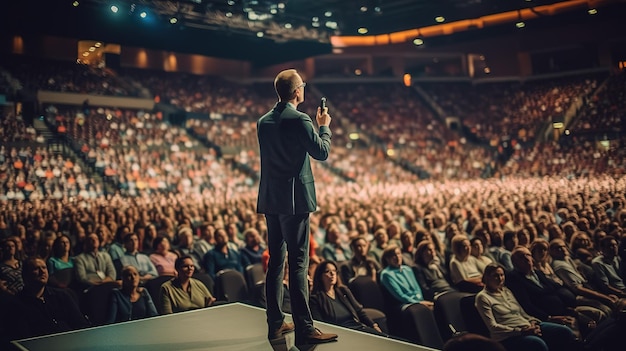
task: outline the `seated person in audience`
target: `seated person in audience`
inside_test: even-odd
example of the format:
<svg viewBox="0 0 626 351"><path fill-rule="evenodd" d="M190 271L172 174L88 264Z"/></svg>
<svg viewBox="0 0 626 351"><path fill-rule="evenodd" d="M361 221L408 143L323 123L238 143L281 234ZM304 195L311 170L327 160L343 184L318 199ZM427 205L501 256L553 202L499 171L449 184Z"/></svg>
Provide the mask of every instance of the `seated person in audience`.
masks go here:
<svg viewBox="0 0 626 351"><path fill-rule="evenodd" d="M135 267L139 274L140 282L142 285L148 280L155 278L159 275L157 270L147 254L145 254L138 251L139 247L139 236L135 233L129 233L123 237L123 242L125 250L122 256L120 256L119 261L120 267L129 266ZM121 275L121 269L120 271L120 277Z"/></svg>
<svg viewBox="0 0 626 351"><path fill-rule="evenodd" d="M569 243L570 251L575 252L580 248L587 250L591 253L594 258L599 254L594 247L593 243L590 238L586 231L579 230L574 233L570 239Z"/></svg>
<svg viewBox="0 0 626 351"><path fill-rule="evenodd" d="M463 234L459 234L454 236L451 241L451 245L452 255L450 261L450 277L452 282L457 289L464 292L476 293L483 288L482 277L484 267L475 257L470 254L470 242L467 236Z"/></svg>
<svg viewBox="0 0 626 351"><path fill-rule="evenodd" d="M527 351L531 350L546 351L572 350L577 349L578 343L574 334L570 328L562 325L550 322L543 322L537 318L528 314L519 303L512 292L505 285L505 268L498 264L490 264L485 269L482 279L485 287L476 295L475 306L480 316L487 327L491 338L499 342L509 351Z"/></svg>
<svg viewBox="0 0 626 351"><path fill-rule="evenodd" d="M603 312L592 307L583 307L577 308L576 297L571 291L549 279L540 271L534 268L532 256L527 247L519 246L512 250L512 262L515 270L506 273L506 285L513 293L518 301L525 311L543 321L549 321L569 326L585 335L603 319ZM575 323L577 319L579 323Z"/></svg>
<svg viewBox="0 0 626 351"><path fill-rule="evenodd" d="M116 282L116 272L110 256L106 251L99 251L99 247L100 243L97 234L93 233L87 236L85 240L83 252L75 257L75 269L78 282L84 286L89 287L110 282Z"/></svg>
<svg viewBox="0 0 626 351"><path fill-rule="evenodd" d="M415 266L414 258L415 250L415 236L412 232L408 230L404 230L400 235L401 249L403 256L403 264L413 267Z"/></svg>
<svg viewBox="0 0 626 351"><path fill-rule="evenodd" d="M418 283L411 267L403 264L401 251L399 247L395 245L389 245L383 254L383 268L380 274L380 283L397 301L402 309L408 305L416 303L422 304L432 309L434 305L432 301L425 300L421 288Z"/></svg>
<svg viewBox="0 0 626 351"><path fill-rule="evenodd" d="M0 240L0 253L1 257L0 266L0 281L4 281L4 289L3 290L13 295L17 294L23 288L22 271L22 265L21 260L17 258L17 254L18 246L15 240L11 237Z"/></svg>
<svg viewBox="0 0 626 351"><path fill-rule="evenodd" d="M378 274L381 269L380 264L374 259L371 257L369 252L370 244L364 236L357 236L351 240L350 247L353 254L346 264L342 265L340 274L343 281L349 282L354 278L358 276L366 276L371 277L373 281L378 281Z"/></svg>
<svg viewBox="0 0 626 351"><path fill-rule="evenodd" d="M374 242L375 244L370 250L372 254L376 259L379 264L382 264L382 258L383 252L389 243L389 238L387 232L385 228L378 228L374 233Z"/></svg>
<svg viewBox="0 0 626 351"><path fill-rule="evenodd" d="M229 223L224 225L224 229L227 235L228 239L228 245L234 249L236 250L240 250L245 244L243 240L241 240L239 234L239 230L236 223Z"/></svg>
<svg viewBox="0 0 626 351"><path fill-rule="evenodd" d="M108 247L107 251L111 257L112 260L115 261L119 259L124 253L124 237L131 232L129 226L123 225L118 227L115 233L113 240Z"/></svg>
<svg viewBox="0 0 626 351"><path fill-rule="evenodd" d="M473 237L470 241L471 249L470 251L471 255L475 257L479 262L485 266L491 263L493 263L493 261L490 257L485 254L484 246L483 245L482 239L481 239L477 237Z"/></svg>
<svg viewBox="0 0 626 351"><path fill-rule="evenodd" d="M241 257L241 253L228 244L228 236L226 232L223 228L218 228L215 233L215 239L216 243L214 248L208 251L205 255L203 259L205 270L214 280L218 271L225 269L233 269L243 273L243 270Z"/></svg>
<svg viewBox="0 0 626 351"><path fill-rule="evenodd" d="M510 252L503 245L503 232L498 229L494 229L490 234L491 242L491 246L489 246L487 250L493 259L494 263L498 263L503 265L508 272L513 269L510 257Z"/></svg>
<svg viewBox="0 0 626 351"><path fill-rule="evenodd" d="M177 275L174 279L164 283L161 287L161 306L160 310L161 314L169 314L207 307L212 305L216 300L202 282L192 277L195 270L195 266L190 256L183 256L176 259L175 264Z"/></svg>
<svg viewBox="0 0 626 351"><path fill-rule="evenodd" d="M532 240L531 236L531 232L526 228L521 228L516 231L516 233L518 245L529 247L530 243Z"/></svg>
<svg viewBox="0 0 626 351"><path fill-rule="evenodd" d="M262 263L262 256L265 249L266 248L262 241L262 239L257 229L253 228L247 228L243 234L244 238L245 246L240 249L240 251L242 258L242 265L244 268L251 264L258 263Z"/></svg>
<svg viewBox="0 0 626 351"><path fill-rule="evenodd" d="M378 324L369 318L359 303L348 288L342 284L338 275L337 266L333 261L322 261L317 267L314 273L312 290L310 296L310 306L312 317L316 320L338 325L349 328L372 333L380 335L384 335Z"/></svg>
<svg viewBox="0 0 626 351"><path fill-rule="evenodd" d="M146 225L144 229L144 236L143 238L141 247L142 247L140 251L149 255L154 252L153 251L153 243L156 237L158 236L158 232L155 224L151 223L147 225Z"/></svg>
<svg viewBox="0 0 626 351"><path fill-rule="evenodd" d="M601 254L592 260L592 265L595 275L599 282L600 291L606 294L613 294L621 298L626 298L626 288L624 281L620 275L622 261L618 255L619 244L614 236L610 235L600 239L600 247L599 247Z"/></svg>
<svg viewBox="0 0 626 351"><path fill-rule="evenodd" d="M483 247L483 255L489 258L493 262L495 262L495 259L490 250L492 247L491 239L492 235L485 229L479 226L473 230L473 235L471 235L472 239L476 238L480 239ZM473 243L472 246L473 249Z"/></svg>
<svg viewBox="0 0 626 351"><path fill-rule="evenodd" d="M213 248L215 243L214 238L215 227L209 223L203 223L200 227L200 235L199 239L195 241L193 247L197 257L201 260L208 251Z"/></svg>
<svg viewBox="0 0 626 351"><path fill-rule="evenodd" d="M549 243L546 239L538 238L533 241L530 246L530 250L533 257L534 268L542 272L545 277L562 286L563 282L553 270L551 264L552 259L549 253Z"/></svg>
<svg viewBox="0 0 626 351"><path fill-rule="evenodd" d="M511 230L506 230L503 232L502 241L504 250L499 257L498 262L502 264L508 271L513 269L510 256L513 248L517 246L519 242L519 240L516 232Z"/></svg>
<svg viewBox="0 0 626 351"><path fill-rule="evenodd" d="M75 258L72 253L72 247L70 238L67 234L62 234L53 241L51 256L47 259L47 263L49 278L49 284L58 287L65 288L70 282L60 280L55 277L55 274L59 271L67 269L74 270L74 262Z"/></svg>
<svg viewBox="0 0 626 351"><path fill-rule="evenodd" d="M349 260L351 257L351 253L349 249L342 244L338 225L334 223L330 223L326 231L325 242L322 248L322 256L325 260L329 260L337 262L341 262Z"/></svg>
<svg viewBox="0 0 626 351"><path fill-rule="evenodd" d="M191 256L194 261L196 267L196 271L199 272L205 270L202 266L202 256L198 256L196 251L194 249L194 244L193 231L191 227L186 225L179 229L176 238L176 244L173 250L179 258L180 256L187 255Z"/></svg>
<svg viewBox="0 0 626 351"><path fill-rule="evenodd" d="M434 243L430 240L426 239L421 241L417 247L415 255L415 267L413 268L417 282L421 288L426 300L433 301L441 294L452 291L457 291L452 287L445 274L435 248Z"/></svg>
<svg viewBox="0 0 626 351"><path fill-rule="evenodd" d="M107 324L140 319L157 315L157 310L149 293L146 288L138 287L141 279L139 272L135 266L127 265L122 268L121 274L122 286L113 290L109 304L109 314L106 322Z"/></svg>
<svg viewBox="0 0 626 351"><path fill-rule="evenodd" d="M588 306L594 307L604 312L606 316L611 316L614 311L619 311L622 309L620 299L617 295L611 294L603 294L577 270L576 266L563 239L553 239L550 243L549 251L552 258L552 267L557 275L563 280L565 286L567 287L577 296L578 304Z"/></svg>
<svg viewBox="0 0 626 351"><path fill-rule="evenodd" d="M69 294L67 290L48 286L48 273L46 263L42 258L30 257L24 261L23 272L24 289L16 296L15 303L11 306L9 311L2 311L7 316L12 316L13 321L10 325L10 333L14 339L19 339L69 331L89 327L90 323L81 311L75 299Z"/></svg>
<svg viewBox="0 0 626 351"><path fill-rule="evenodd" d="M150 260L156 268L159 276L176 276L175 262L178 256L170 250L171 248L170 241L168 237L163 235L159 235L154 239L153 244L153 253L149 255Z"/></svg>

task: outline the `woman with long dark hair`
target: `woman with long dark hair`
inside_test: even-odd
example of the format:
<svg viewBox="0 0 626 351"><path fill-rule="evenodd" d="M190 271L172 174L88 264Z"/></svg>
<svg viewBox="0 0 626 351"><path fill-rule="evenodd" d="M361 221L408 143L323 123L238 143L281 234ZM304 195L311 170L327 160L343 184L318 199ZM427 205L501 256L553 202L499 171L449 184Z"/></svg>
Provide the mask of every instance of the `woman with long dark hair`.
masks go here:
<svg viewBox="0 0 626 351"><path fill-rule="evenodd" d="M331 261L322 261L317 267L314 273L312 290L310 296L310 307L313 319L325 322L371 333L379 335L386 335L382 331L378 324L368 317L363 308L357 301L349 289L341 283L337 270L337 266L335 262Z"/></svg>

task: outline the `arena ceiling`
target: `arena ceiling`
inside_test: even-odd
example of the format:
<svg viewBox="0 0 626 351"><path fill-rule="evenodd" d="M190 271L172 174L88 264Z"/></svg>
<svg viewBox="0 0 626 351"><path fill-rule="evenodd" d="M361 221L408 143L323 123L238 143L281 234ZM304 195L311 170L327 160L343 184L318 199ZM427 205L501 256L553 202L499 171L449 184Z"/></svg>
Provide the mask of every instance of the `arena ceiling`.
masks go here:
<svg viewBox="0 0 626 351"><path fill-rule="evenodd" d="M582 13L597 4L624 3L623 0L327 0L70 0L11 1L8 11L2 11L2 26L8 26L10 33L25 35L44 34L116 43L127 45L251 61L261 65L282 62L332 52L331 38L354 36L371 36L483 17L495 14L561 4ZM113 5L117 6L117 14L110 11ZM487 33L485 28L474 32Z"/></svg>

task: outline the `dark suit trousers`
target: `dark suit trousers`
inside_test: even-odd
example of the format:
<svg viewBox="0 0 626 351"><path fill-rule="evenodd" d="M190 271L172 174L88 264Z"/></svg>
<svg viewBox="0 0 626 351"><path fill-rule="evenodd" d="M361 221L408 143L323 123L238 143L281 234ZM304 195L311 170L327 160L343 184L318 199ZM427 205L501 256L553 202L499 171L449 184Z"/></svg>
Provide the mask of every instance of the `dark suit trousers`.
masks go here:
<svg viewBox="0 0 626 351"><path fill-rule="evenodd" d="M309 261L309 213L290 215L280 214L276 215L270 214L265 214L268 231L268 247L270 256L266 275L267 321L270 332L279 328L284 320L284 313L281 308L283 297L283 283L285 256L288 251L289 291L291 303L292 316L295 325L296 341L301 337L314 331L313 323L309 305L309 291L307 278Z"/></svg>

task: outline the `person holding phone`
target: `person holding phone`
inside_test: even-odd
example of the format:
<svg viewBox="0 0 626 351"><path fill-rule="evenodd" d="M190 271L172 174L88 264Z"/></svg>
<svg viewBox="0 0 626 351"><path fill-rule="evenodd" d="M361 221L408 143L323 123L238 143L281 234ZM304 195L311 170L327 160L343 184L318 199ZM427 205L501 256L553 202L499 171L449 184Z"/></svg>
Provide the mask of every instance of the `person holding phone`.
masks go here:
<svg viewBox="0 0 626 351"><path fill-rule="evenodd" d="M329 157L332 133L329 127L331 118L326 108L318 107L316 115L318 131L314 127L312 119L306 114L297 110L298 105L304 101L306 83L294 68L279 72L274 81L274 88L278 97L278 101L273 108L257 121L257 131L260 149L261 174L256 212L264 214L267 222L269 259L266 277L266 307L269 341L280 339L284 334L295 330L295 345L315 344L337 340L337 335L325 333L314 327L309 304L309 292L307 276L309 260L309 214L317 209L314 179L310 163L310 157L323 161ZM287 252L289 268L289 291L294 324L285 322L285 315L281 308L283 297L283 279L285 260Z"/></svg>

